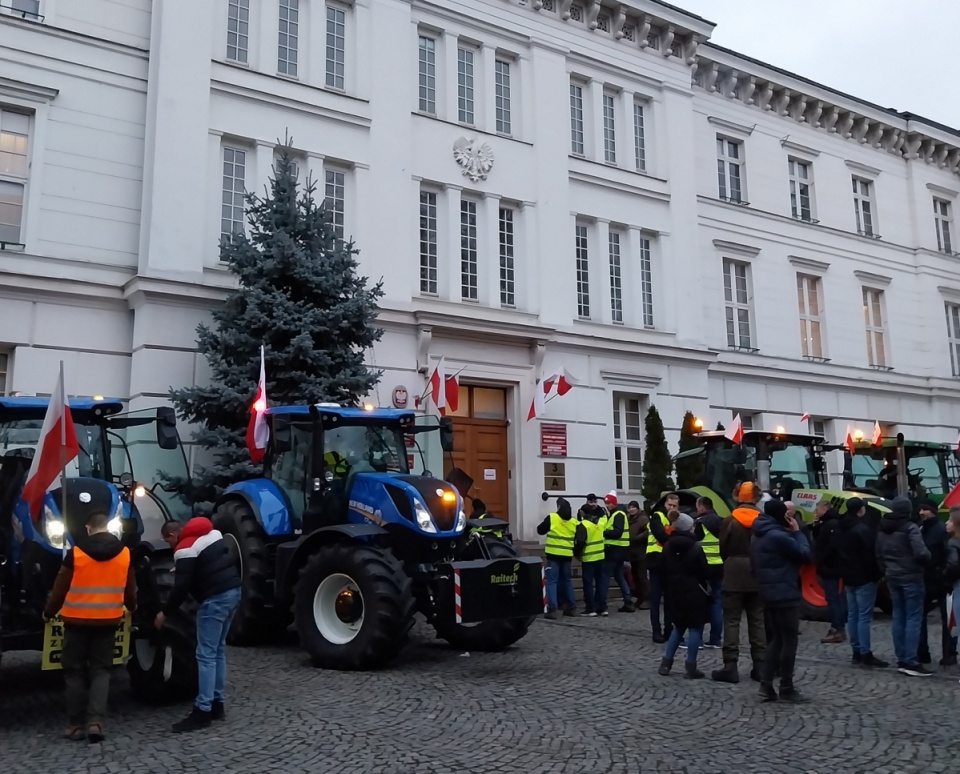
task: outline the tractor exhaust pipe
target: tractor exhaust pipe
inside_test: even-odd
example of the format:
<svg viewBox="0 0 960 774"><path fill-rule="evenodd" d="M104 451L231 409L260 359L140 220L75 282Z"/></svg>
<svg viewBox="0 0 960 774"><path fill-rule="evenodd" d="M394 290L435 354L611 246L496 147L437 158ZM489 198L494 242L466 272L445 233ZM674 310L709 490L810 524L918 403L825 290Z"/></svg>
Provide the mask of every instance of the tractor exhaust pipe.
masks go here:
<svg viewBox="0 0 960 774"><path fill-rule="evenodd" d="M897 443L897 491L899 496L909 496L909 489L908 472L906 466L904 443L904 433L898 433L896 437Z"/></svg>

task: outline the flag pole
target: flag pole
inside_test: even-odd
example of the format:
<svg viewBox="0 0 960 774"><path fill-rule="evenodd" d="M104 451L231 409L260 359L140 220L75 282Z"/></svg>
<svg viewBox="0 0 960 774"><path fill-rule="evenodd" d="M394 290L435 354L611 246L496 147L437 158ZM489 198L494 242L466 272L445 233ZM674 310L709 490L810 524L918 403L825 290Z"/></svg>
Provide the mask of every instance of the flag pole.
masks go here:
<svg viewBox="0 0 960 774"><path fill-rule="evenodd" d="M59 364L59 378L60 398L63 411L60 421L61 430L60 439L61 485L61 519L65 533L67 526L66 457L66 415L69 410L66 402L64 376L64 364L62 359ZM64 541L64 551L66 551L66 541Z"/></svg>

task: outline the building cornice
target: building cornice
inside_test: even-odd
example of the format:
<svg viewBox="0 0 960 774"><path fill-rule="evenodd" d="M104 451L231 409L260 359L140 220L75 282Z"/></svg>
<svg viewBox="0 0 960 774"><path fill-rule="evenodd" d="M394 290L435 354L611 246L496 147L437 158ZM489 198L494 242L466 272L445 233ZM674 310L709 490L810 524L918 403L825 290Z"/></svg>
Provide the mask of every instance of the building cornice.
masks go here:
<svg viewBox="0 0 960 774"><path fill-rule="evenodd" d="M860 270L854 270L854 276L862 282L870 286L877 287L885 287L891 284L892 278L888 276Z"/></svg>
<svg viewBox="0 0 960 774"><path fill-rule="evenodd" d="M825 262L805 257L791 255L787 258L792 265L802 270L811 271L821 274L828 272L830 264Z"/></svg>
<svg viewBox="0 0 960 774"><path fill-rule="evenodd" d="M820 151L805 145L790 140L789 136L781 139L780 144L785 150L792 151L801 155L817 158L820 154Z"/></svg>
<svg viewBox="0 0 960 774"><path fill-rule="evenodd" d="M931 183L927 183L926 187L933 193L942 196L950 198L955 198L960 195L960 191Z"/></svg>
<svg viewBox="0 0 960 774"><path fill-rule="evenodd" d="M7 97L43 104L51 102L60 93L58 88L50 87L18 81L4 77L0 77L0 95Z"/></svg>
<svg viewBox="0 0 960 774"><path fill-rule="evenodd" d="M714 116L708 116L707 120L712 125L723 131L730 132L744 136L750 136L756 127L756 124L749 126L741 124Z"/></svg>
<svg viewBox="0 0 960 774"><path fill-rule="evenodd" d="M748 245L719 239L713 239L713 245L719 251L725 253L734 253L746 257L753 258L760 254L761 249L752 245Z"/></svg>
<svg viewBox="0 0 960 774"><path fill-rule="evenodd" d="M851 170L862 175L872 178L877 178L881 173L880 169L852 160L848 159L845 161L845 165Z"/></svg>

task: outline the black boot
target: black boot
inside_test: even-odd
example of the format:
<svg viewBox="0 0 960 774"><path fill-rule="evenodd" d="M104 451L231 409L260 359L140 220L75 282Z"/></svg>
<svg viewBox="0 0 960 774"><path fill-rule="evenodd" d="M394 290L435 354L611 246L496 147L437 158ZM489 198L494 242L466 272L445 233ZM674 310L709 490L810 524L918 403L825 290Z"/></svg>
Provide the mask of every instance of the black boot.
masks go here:
<svg viewBox="0 0 960 774"><path fill-rule="evenodd" d="M186 732L197 730L209 727L212 721L212 711L204 711L194 706L190 714L184 719L174 724L172 728L175 733Z"/></svg>
<svg viewBox="0 0 960 774"><path fill-rule="evenodd" d="M704 675L703 671L698 670L696 662L687 661L685 664L685 679L702 679Z"/></svg>
<svg viewBox="0 0 960 774"><path fill-rule="evenodd" d="M666 642L666 638L663 633L659 632L658 630L653 633L652 639L655 644L663 644Z"/></svg>
<svg viewBox="0 0 960 774"><path fill-rule="evenodd" d="M804 696L791 684L785 685L781 683L779 695L779 700L795 704L805 703L809 700Z"/></svg>
<svg viewBox="0 0 960 774"><path fill-rule="evenodd" d="M754 661L750 674L750 679L756 682L762 682L762 674L763 666L762 662Z"/></svg>
<svg viewBox="0 0 960 774"><path fill-rule="evenodd" d="M223 701L219 700L215 700L212 702L211 715L211 720L225 720L225 709Z"/></svg>
<svg viewBox="0 0 960 774"><path fill-rule="evenodd" d="M725 662L722 668L718 670L714 670L711 674L711 679L714 681L734 684L739 683L739 679L737 661Z"/></svg>
<svg viewBox="0 0 960 774"><path fill-rule="evenodd" d="M670 674L674 659L663 658L661 662L660 666L658 670L658 674L662 676L669 676Z"/></svg>
<svg viewBox="0 0 960 774"><path fill-rule="evenodd" d="M777 701L778 697L772 683L765 681L761 681L760 684L759 695L763 702L770 702Z"/></svg>

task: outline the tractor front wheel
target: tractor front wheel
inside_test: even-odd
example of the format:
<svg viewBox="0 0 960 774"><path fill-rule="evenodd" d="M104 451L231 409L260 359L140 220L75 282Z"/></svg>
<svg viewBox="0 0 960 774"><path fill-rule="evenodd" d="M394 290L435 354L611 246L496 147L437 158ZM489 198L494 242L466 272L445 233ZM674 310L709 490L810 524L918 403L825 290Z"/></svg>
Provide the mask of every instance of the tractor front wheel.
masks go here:
<svg viewBox="0 0 960 774"><path fill-rule="evenodd" d="M801 565L800 571L801 593L802 591L801 614L802 619L818 622L830 622L830 615L823 587L816 570L816 565L812 563Z"/></svg>
<svg viewBox="0 0 960 774"><path fill-rule="evenodd" d="M362 670L382 667L398 655L414 622L414 601L411 581L400 563L390 551L353 543L337 543L323 547L307 561L300 573L294 595L294 615L302 646L309 654L315 666L340 670Z"/></svg>

